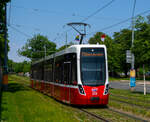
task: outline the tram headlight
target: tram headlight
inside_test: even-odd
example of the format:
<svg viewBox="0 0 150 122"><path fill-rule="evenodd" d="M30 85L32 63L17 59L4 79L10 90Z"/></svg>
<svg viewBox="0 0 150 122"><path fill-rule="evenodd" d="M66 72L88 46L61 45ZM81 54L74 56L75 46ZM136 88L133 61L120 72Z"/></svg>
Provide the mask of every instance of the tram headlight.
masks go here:
<svg viewBox="0 0 150 122"><path fill-rule="evenodd" d="M108 94L109 90L109 84L106 84L105 88L104 95Z"/></svg>
<svg viewBox="0 0 150 122"><path fill-rule="evenodd" d="M79 90L80 94L85 94L84 90L82 86L83 85L78 85Z"/></svg>

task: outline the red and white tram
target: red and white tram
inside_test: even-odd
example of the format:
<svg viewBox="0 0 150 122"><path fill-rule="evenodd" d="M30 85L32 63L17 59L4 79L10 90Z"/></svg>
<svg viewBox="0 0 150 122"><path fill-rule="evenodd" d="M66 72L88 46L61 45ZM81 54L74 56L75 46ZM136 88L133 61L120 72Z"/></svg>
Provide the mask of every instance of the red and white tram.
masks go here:
<svg viewBox="0 0 150 122"><path fill-rule="evenodd" d="M48 56L44 59L42 59L33 63L32 62L31 71L31 87L32 87L52 96L57 99L66 103L77 105L107 105L108 103L108 99L109 95L108 91L109 87L108 76L107 53L105 45L73 45L64 50L53 54L49 56Z"/></svg>

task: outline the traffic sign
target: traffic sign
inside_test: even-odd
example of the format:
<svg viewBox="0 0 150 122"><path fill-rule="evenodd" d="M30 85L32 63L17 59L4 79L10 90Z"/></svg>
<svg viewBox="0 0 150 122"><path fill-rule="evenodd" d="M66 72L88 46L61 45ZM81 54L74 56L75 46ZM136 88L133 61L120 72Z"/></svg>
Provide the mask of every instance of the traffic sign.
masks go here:
<svg viewBox="0 0 150 122"><path fill-rule="evenodd" d="M132 63L132 54L130 50L126 50L126 63Z"/></svg>
<svg viewBox="0 0 150 122"><path fill-rule="evenodd" d="M101 41L105 42L104 41L106 36L107 35L103 34L101 36Z"/></svg>

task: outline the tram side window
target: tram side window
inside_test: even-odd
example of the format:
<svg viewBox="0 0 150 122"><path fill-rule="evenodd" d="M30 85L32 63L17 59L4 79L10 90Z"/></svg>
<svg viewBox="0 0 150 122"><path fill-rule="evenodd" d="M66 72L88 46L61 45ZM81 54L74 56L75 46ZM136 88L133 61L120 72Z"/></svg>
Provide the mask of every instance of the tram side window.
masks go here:
<svg viewBox="0 0 150 122"><path fill-rule="evenodd" d="M55 82L57 83L61 83L62 81L62 64L59 60L59 62L55 62Z"/></svg>
<svg viewBox="0 0 150 122"><path fill-rule="evenodd" d="M75 53L72 53L65 55L64 69L63 73L64 79L63 79L66 84L72 84L73 86L74 82L78 81L77 80L77 67L76 69L77 65L76 61L77 63L76 54Z"/></svg>
<svg viewBox="0 0 150 122"><path fill-rule="evenodd" d="M48 67L48 66L47 62L44 62L44 81L47 81Z"/></svg>
<svg viewBox="0 0 150 122"><path fill-rule="evenodd" d="M38 67L37 72L37 79L40 80L44 80L44 69L42 61L41 63L39 63L37 67Z"/></svg>
<svg viewBox="0 0 150 122"><path fill-rule="evenodd" d="M48 77L48 81L52 82L53 80L53 61L49 61L49 68Z"/></svg>
<svg viewBox="0 0 150 122"><path fill-rule="evenodd" d="M72 78L71 81L72 86L73 85L77 83L77 58L76 54L74 54L72 55L71 64L71 70L72 68L71 74Z"/></svg>
<svg viewBox="0 0 150 122"><path fill-rule="evenodd" d="M37 73L38 68L37 65L34 65L33 68L33 79L38 79L38 76L37 78L38 75L38 71Z"/></svg>
<svg viewBox="0 0 150 122"><path fill-rule="evenodd" d="M72 77L71 84L76 84L77 82L77 63L76 62L72 62Z"/></svg>
<svg viewBox="0 0 150 122"><path fill-rule="evenodd" d="M56 57L55 61L55 65L54 78L54 82L65 84L75 84L73 83L77 81L77 61L76 54L74 53L69 53L71 54L67 54L57 57Z"/></svg>
<svg viewBox="0 0 150 122"><path fill-rule="evenodd" d="M68 80L69 74L67 66L65 63L64 61L63 66L63 82L61 83L68 84Z"/></svg>
<svg viewBox="0 0 150 122"><path fill-rule="evenodd" d="M34 66L31 66L30 75L30 76L33 80L34 76Z"/></svg>
<svg viewBox="0 0 150 122"><path fill-rule="evenodd" d="M51 74L52 66L50 63L50 61L48 61L44 63L44 81L50 81Z"/></svg>

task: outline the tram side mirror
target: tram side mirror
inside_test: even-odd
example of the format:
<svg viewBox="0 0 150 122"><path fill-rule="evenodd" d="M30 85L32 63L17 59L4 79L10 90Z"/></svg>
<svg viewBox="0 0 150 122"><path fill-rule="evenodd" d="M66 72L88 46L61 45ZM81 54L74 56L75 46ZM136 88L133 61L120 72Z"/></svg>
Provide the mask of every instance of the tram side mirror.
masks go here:
<svg viewBox="0 0 150 122"><path fill-rule="evenodd" d="M107 84L105 88L105 92L104 93L105 95L108 94L109 90L109 84Z"/></svg>

